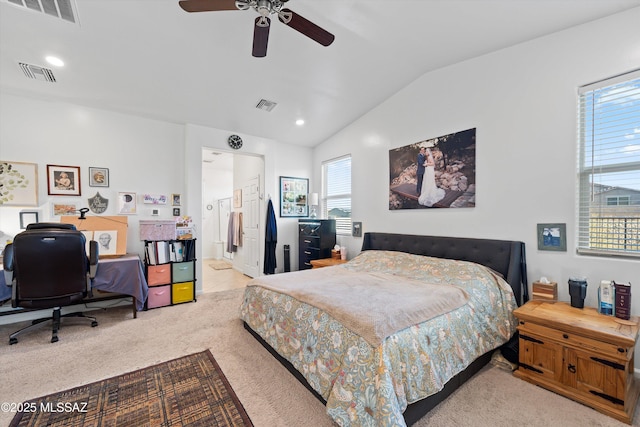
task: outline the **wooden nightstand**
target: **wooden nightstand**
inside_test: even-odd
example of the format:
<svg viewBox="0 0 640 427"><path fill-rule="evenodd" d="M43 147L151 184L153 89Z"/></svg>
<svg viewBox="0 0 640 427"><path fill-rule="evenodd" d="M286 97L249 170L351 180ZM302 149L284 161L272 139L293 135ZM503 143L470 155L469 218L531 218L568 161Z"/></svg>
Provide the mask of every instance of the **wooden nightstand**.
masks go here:
<svg viewBox="0 0 640 427"><path fill-rule="evenodd" d="M540 301L531 301L513 311L519 322L519 369L514 372L515 376L582 403L626 423L631 424L640 391L640 384L634 377L634 350L640 327L640 319L633 315L629 321L599 314L595 308L589 307L579 309L562 302L553 303Z"/></svg>
<svg viewBox="0 0 640 427"><path fill-rule="evenodd" d="M347 260L338 259L332 258L326 258L322 259L312 260L309 262L311 262L312 268L319 268L337 265L339 265L347 262Z"/></svg>

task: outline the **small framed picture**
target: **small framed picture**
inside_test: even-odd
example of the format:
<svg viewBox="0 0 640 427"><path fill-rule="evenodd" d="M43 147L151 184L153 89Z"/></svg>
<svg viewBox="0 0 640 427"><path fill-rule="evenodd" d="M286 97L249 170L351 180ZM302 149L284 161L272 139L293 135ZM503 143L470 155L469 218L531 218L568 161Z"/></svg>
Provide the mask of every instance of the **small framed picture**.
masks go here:
<svg viewBox="0 0 640 427"><path fill-rule="evenodd" d="M51 200L51 217L63 216L74 215L78 212L78 201L63 201Z"/></svg>
<svg viewBox="0 0 640 427"><path fill-rule="evenodd" d="M180 216L180 208L173 208L173 216Z"/></svg>
<svg viewBox="0 0 640 427"><path fill-rule="evenodd" d="M93 167L89 167L89 186L96 187L109 187L109 168Z"/></svg>
<svg viewBox="0 0 640 427"><path fill-rule="evenodd" d="M552 222L548 224L537 224L537 230L538 250L566 252L567 248L566 237L566 224L562 223L553 224Z"/></svg>
<svg viewBox="0 0 640 427"><path fill-rule="evenodd" d="M32 211L24 211L19 213L20 219L20 228L22 229L26 229L27 225L34 223L38 223L38 212Z"/></svg>
<svg viewBox="0 0 640 427"><path fill-rule="evenodd" d="M47 172L48 194L52 195L81 196L80 167L73 166L47 165Z"/></svg>
<svg viewBox="0 0 640 427"><path fill-rule="evenodd" d="M181 195L179 194L172 194L171 197L172 202L172 206L181 206Z"/></svg>
<svg viewBox="0 0 640 427"><path fill-rule="evenodd" d="M118 195L118 213L121 214L132 214L130 215L136 214L137 210L136 199L136 193L126 192L120 192Z"/></svg>

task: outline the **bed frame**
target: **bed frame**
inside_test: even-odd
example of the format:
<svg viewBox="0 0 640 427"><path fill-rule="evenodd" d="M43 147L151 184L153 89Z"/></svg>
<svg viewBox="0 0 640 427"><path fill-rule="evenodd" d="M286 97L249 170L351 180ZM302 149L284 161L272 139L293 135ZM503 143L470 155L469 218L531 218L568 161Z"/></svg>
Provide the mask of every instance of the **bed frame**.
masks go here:
<svg viewBox="0 0 640 427"><path fill-rule="evenodd" d="M486 239L446 237L369 232L364 235L362 250L385 250L406 252L413 254L475 262L486 266L503 276L513 289L518 305L522 304L528 300L526 273L525 246L524 242ZM403 415L407 426L412 425L468 380L491 360L492 352L488 352L478 358L463 371L451 379L440 392L409 405ZM304 377L294 368L292 364L281 356L245 323L245 328L278 360L321 401L326 404L323 398L311 388ZM517 338L515 337L504 346L508 351L517 351Z"/></svg>

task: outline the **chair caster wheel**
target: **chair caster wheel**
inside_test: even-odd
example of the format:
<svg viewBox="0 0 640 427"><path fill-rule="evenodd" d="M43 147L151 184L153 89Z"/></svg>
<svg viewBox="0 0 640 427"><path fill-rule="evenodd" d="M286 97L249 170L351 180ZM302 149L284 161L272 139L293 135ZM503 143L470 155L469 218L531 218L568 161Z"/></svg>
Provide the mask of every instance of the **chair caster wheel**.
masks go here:
<svg viewBox="0 0 640 427"><path fill-rule="evenodd" d="M96 321L92 321L91 326L94 327L98 326L98 322Z"/></svg>
<svg viewBox="0 0 640 427"><path fill-rule="evenodd" d="M16 338L10 338L9 344L12 345L17 343L18 341L18 339Z"/></svg>
<svg viewBox="0 0 640 427"><path fill-rule="evenodd" d="M59 340L60 339L56 336L57 337L52 337L51 342L52 343L58 342Z"/></svg>

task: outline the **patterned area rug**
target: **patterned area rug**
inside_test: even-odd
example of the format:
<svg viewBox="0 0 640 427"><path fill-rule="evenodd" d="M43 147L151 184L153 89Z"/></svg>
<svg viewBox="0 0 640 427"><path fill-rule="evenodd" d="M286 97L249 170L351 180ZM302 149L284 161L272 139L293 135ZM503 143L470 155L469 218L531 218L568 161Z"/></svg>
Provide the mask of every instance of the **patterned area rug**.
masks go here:
<svg viewBox="0 0 640 427"><path fill-rule="evenodd" d="M25 402L22 411L15 416L9 426L167 426L237 427L254 426L210 351L206 351L183 357L108 379Z"/></svg>
<svg viewBox="0 0 640 427"><path fill-rule="evenodd" d="M214 260L208 265L211 267L216 270L232 269L232 264L229 262L225 260Z"/></svg>

